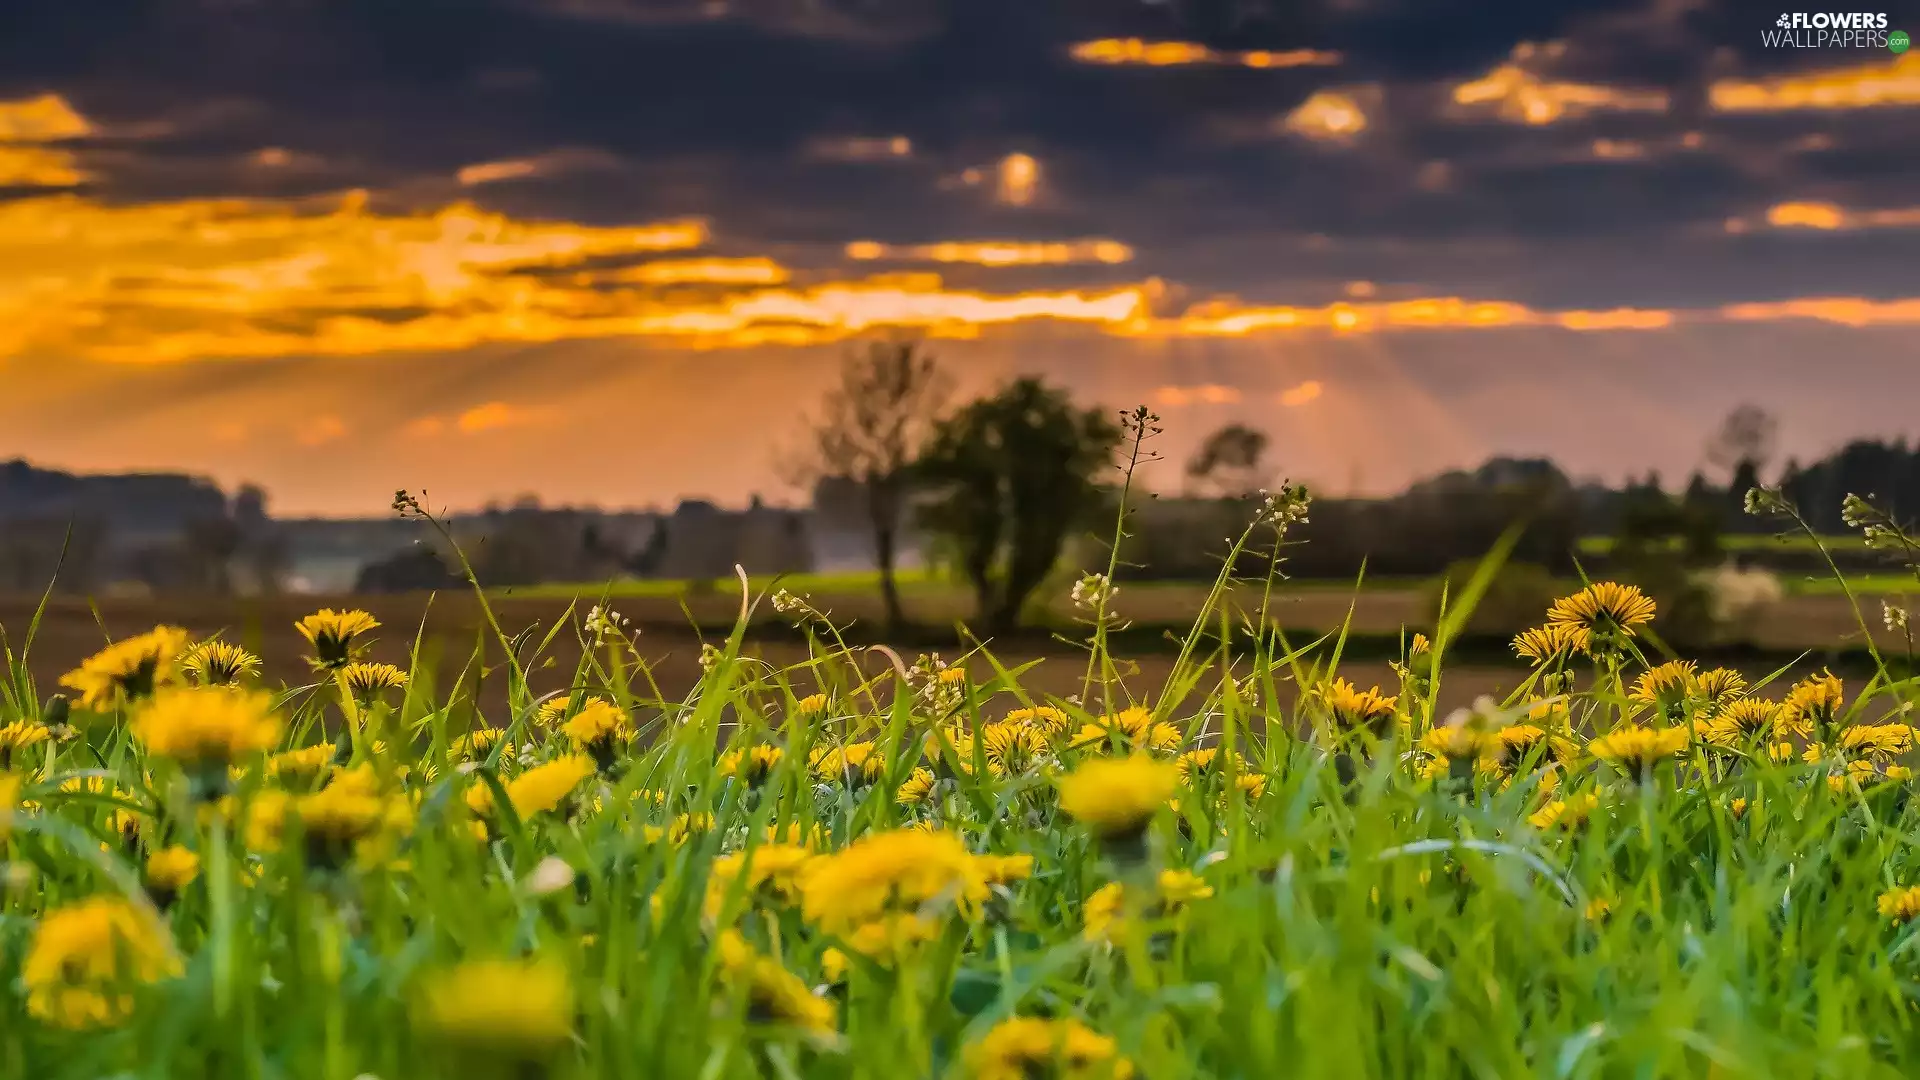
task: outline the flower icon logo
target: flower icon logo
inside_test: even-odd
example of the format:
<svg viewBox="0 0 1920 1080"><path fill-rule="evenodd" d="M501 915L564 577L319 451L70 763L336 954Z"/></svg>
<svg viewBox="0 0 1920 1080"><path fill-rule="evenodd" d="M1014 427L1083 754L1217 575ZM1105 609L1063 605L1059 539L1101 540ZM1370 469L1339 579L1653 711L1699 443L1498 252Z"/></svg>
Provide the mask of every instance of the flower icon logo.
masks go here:
<svg viewBox="0 0 1920 1080"><path fill-rule="evenodd" d="M1777 27L1783 28L1787 28L1791 26L1791 20L1789 15L1783 13L1778 18L1776 23Z"/></svg>

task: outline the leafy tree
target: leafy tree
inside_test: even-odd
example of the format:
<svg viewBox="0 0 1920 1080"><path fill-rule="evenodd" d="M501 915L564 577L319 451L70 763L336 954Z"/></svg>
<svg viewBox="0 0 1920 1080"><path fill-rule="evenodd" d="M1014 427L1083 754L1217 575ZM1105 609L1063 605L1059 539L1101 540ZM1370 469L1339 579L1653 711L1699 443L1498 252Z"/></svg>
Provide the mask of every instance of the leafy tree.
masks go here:
<svg viewBox="0 0 1920 1080"><path fill-rule="evenodd" d="M1053 569L1069 535L1103 504L1104 489L1099 480L1121 438L1120 428L1099 409L1076 409L1067 394L1034 378L1020 378L986 398L971 403L938 425L917 470L929 496L921 507L923 525L949 539L977 599L977 608L989 632L1002 633L1015 627L1022 605Z"/></svg>
<svg viewBox="0 0 1920 1080"><path fill-rule="evenodd" d="M866 349L849 353L843 362L838 385L827 395L821 415L811 432L812 460L805 468L819 476L844 477L856 482L863 492L888 627L896 629L906 621L895 578L899 536L911 487L911 466L929 437L950 391L950 381L933 356L913 341L872 342Z"/></svg>

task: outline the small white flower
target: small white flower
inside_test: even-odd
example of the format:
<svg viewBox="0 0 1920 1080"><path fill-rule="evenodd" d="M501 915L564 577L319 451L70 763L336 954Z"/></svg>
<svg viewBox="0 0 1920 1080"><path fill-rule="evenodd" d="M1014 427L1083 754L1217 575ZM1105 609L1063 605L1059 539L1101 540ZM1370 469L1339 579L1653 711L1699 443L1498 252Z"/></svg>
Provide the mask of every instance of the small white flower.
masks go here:
<svg viewBox="0 0 1920 1080"><path fill-rule="evenodd" d="M1072 587L1070 594L1071 601L1075 606L1091 610L1104 607L1119 590L1105 574L1089 573L1082 576Z"/></svg>
<svg viewBox="0 0 1920 1080"><path fill-rule="evenodd" d="M1905 607L1897 606L1883 600L1882 605L1885 624L1890 631L1901 632L1905 631L1909 624L1909 612Z"/></svg>
<svg viewBox="0 0 1920 1080"><path fill-rule="evenodd" d="M541 861L524 881L524 887L529 894L537 896L549 895L571 886L575 879L575 870L566 862L558 857L550 856Z"/></svg>
<svg viewBox="0 0 1920 1080"><path fill-rule="evenodd" d="M1283 534L1292 524L1307 523L1312 499L1306 486L1285 482L1279 491L1270 492L1263 489L1260 493L1262 500L1260 507L1256 514L1256 522L1273 528Z"/></svg>

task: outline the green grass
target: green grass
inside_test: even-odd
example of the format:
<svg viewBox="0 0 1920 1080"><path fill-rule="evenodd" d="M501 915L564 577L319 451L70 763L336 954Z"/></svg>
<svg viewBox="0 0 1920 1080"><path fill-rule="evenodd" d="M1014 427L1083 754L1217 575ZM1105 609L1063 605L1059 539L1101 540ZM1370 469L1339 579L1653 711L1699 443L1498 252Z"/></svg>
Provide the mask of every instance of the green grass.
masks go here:
<svg viewBox="0 0 1920 1080"><path fill-rule="evenodd" d="M1879 895L1915 881L1920 814L1900 773L1916 686L1881 671L1828 713L1804 686L1773 738L1686 742L1645 769L1623 767L1599 735L1697 724L1723 706L1686 687L1662 706L1630 697L1647 633L1550 665L1476 719L1437 713L1449 647L1498 559L1467 585L1398 682L1369 697L1337 683L1343 641L1236 635L1227 647L1200 644L1222 617L1201 599L1170 675L1142 686L1106 648L1108 615L1125 615L1130 589L1088 626L1088 680L1077 701L1035 702L1006 664L984 651L896 673L799 613L816 638L808 662L781 670L739 656L737 631L690 694L663 701L630 643L609 637L569 672L543 664L552 639L529 639L485 676L508 683L504 712L478 707L479 655L465 672L415 665L406 688L357 700L324 676L255 704L227 689L183 690L163 655L160 692L206 724L232 707L278 726L274 746L333 745L340 769L273 778L253 753L192 765L162 752L187 735L142 701L77 718L80 735L21 746L9 761L28 806L13 810L0 912L0 1059L5 1077L487 1078L1030 1077L1047 1071L979 1061L1009 1017L1053 1017L1084 1026L1086 1045L1143 1078L1905 1078L1920 1070L1920 934L1876 910ZM560 723L592 695L626 718L571 781L533 799L528 780L581 750ZM74 962L25 964L89 897L131 904L126 940L65 941ZM37 731L49 688L31 684L17 627L1 660L0 719ZM1066 813L1059 792L1092 763L1134 751L1155 764ZM92 985L108 1022L71 1030L73 1000L48 999L48 982L115 970L140 977ZM151 852L176 845L199 855L200 875L173 895L140 880ZM723 767L725 749L778 749L764 776ZM466 754L455 739L474 728L499 729L489 750ZM805 867L758 883L750 873L785 855ZM1013 708L1055 707L1065 723L1005 719ZM1592 798L1585 821L1538 816ZM1836 732L1860 724L1890 725L1866 742ZM1024 872L989 867L985 856L1030 858ZM1777 702L1788 688L1764 681L1746 694ZM1564 714L1541 704L1572 680ZM524 957L527 969L474 965ZM1317 691L1282 699L1288 681ZM157 959L136 971L142 940Z"/></svg>

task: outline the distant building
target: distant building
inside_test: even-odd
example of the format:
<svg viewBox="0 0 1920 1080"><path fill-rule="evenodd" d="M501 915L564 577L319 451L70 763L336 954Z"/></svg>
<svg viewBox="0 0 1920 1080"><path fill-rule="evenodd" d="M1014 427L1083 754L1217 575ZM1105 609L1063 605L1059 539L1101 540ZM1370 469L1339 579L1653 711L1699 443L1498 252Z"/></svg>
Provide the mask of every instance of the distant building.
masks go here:
<svg viewBox="0 0 1920 1080"><path fill-rule="evenodd" d="M665 522L665 542L652 576L671 579L708 580L732 575L736 563L756 575L811 571L816 566L807 531L808 512L767 506L756 496L745 511L726 511L705 500L683 500Z"/></svg>

